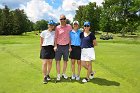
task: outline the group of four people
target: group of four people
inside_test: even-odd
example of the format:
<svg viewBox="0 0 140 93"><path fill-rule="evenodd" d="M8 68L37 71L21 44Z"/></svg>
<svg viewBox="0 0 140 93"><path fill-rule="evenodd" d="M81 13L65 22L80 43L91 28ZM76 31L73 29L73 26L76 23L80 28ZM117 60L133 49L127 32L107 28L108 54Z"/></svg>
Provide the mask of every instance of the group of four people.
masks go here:
<svg viewBox="0 0 140 93"><path fill-rule="evenodd" d="M40 45L41 49L40 54L40 58L41 58L43 62L42 66L43 78L44 78L43 83L47 83L51 79L49 75L52 67L52 62L55 57L56 62L57 78L56 78L59 82L61 78L60 71L60 62L63 55L63 66L62 77L65 79L67 79L66 71L68 59L69 56L71 60L72 75L71 78L72 79L80 80L80 77L81 65L87 70L87 74L86 78L83 79L82 82L87 82L91 79L93 78L94 73L92 70L92 60L95 60L95 56L94 47L95 46L97 45L96 40L94 33L90 32L90 22L85 22L84 25L84 31L82 32L79 28L79 23L78 21L74 21L73 24L73 30L71 26L72 25L66 24L66 16L64 15L60 15L60 25L59 25L55 28L55 24L52 20L48 23L48 29L43 31L42 32L40 35L41 39L40 40ZM77 60L78 68L78 72L76 75L75 70L75 63ZM55 29L55 31L54 32L54 27ZM70 56L69 54L70 51Z"/></svg>

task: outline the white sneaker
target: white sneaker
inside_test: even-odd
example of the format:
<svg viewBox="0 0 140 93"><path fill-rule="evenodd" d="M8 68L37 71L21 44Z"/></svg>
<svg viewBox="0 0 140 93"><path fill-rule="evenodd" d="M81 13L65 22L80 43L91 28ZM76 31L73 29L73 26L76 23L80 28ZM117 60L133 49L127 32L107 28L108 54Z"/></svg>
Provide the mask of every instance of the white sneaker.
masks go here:
<svg viewBox="0 0 140 93"><path fill-rule="evenodd" d="M86 78L85 78L81 81L84 83L88 82L90 80Z"/></svg>
<svg viewBox="0 0 140 93"><path fill-rule="evenodd" d="M71 78L73 80L76 78L75 75L72 75Z"/></svg>
<svg viewBox="0 0 140 93"><path fill-rule="evenodd" d="M66 79L68 78L66 74L62 74L62 76L65 80Z"/></svg>
<svg viewBox="0 0 140 93"><path fill-rule="evenodd" d="M80 80L80 76L77 75L76 78L76 80Z"/></svg>
<svg viewBox="0 0 140 93"><path fill-rule="evenodd" d="M52 80L51 79L49 75L46 75L48 81Z"/></svg>
<svg viewBox="0 0 140 93"><path fill-rule="evenodd" d="M57 77L57 81L60 81L61 77L60 79L60 74L58 74Z"/></svg>
<svg viewBox="0 0 140 93"><path fill-rule="evenodd" d="M91 79L93 79L95 74L95 71L91 73L89 77Z"/></svg>

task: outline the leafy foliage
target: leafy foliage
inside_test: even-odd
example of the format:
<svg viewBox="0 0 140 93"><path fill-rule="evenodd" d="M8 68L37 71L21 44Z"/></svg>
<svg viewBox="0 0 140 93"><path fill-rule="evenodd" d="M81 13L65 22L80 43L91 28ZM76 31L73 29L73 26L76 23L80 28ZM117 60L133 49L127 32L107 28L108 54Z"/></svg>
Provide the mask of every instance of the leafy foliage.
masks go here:
<svg viewBox="0 0 140 93"><path fill-rule="evenodd" d="M85 20L86 21L90 21L92 25L91 26L91 31L96 31L100 30L106 32L118 33L122 33L123 37L127 32L131 32L132 35L137 29L137 28L140 24L140 6L140 0L104 0L103 5L104 6L97 6L96 3L91 3L91 1L88 5L84 6L79 6L78 10L76 10L76 14L74 20L78 20L80 23L80 27L82 27Z"/></svg>
<svg viewBox="0 0 140 93"><path fill-rule="evenodd" d="M33 26L32 28L33 24L32 26L33 23L29 20L24 12L24 10L17 9L13 10L11 10L8 8L9 7L5 5L5 8L4 9L0 9L0 35L19 35L23 33L28 31L32 31L33 29L32 30Z"/></svg>

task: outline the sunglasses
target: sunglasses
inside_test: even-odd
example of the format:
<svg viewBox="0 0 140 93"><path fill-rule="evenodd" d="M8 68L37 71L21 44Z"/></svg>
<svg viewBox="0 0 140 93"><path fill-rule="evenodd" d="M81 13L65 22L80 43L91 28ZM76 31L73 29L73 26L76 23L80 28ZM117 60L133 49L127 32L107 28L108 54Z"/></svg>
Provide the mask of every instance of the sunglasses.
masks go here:
<svg viewBox="0 0 140 93"><path fill-rule="evenodd" d="M90 25L84 25L84 27L90 27Z"/></svg>
<svg viewBox="0 0 140 93"><path fill-rule="evenodd" d="M79 25L76 23L72 24L75 25Z"/></svg>
<svg viewBox="0 0 140 93"><path fill-rule="evenodd" d="M54 26L54 24L49 24L50 26Z"/></svg>
<svg viewBox="0 0 140 93"><path fill-rule="evenodd" d="M66 20L66 18L62 18L59 20Z"/></svg>

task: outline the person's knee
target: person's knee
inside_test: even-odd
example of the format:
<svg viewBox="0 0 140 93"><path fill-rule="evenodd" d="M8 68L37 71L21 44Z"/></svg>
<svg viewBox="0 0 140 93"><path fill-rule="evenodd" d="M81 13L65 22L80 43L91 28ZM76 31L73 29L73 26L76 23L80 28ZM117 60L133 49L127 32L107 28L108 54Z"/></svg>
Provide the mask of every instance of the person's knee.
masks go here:
<svg viewBox="0 0 140 93"><path fill-rule="evenodd" d="M60 65L60 61L56 61L56 64L59 65Z"/></svg>
<svg viewBox="0 0 140 93"><path fill-rule="evenodd" d="M80 65L81 65L81 61L78 61L77 64Z"/></svg>
<svg viewBox="0 0 140 93"><path fill-rule="evenodd" d="M47 62L43 62L43 66L47 66Z"/></svg>
<svg viewBox="0 0 140 93"><path fill-rule="evenodd" d="M52 62L49 62L49 66L52 66Z"/></svg>
<svg viewBox="0 0 140 93"><path fill-rule="evenodd" d="M72 65L75 65L75 61L72 61Z"/></svg>

